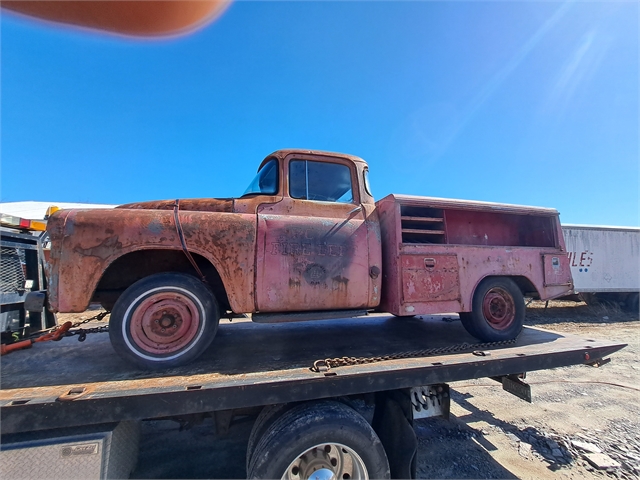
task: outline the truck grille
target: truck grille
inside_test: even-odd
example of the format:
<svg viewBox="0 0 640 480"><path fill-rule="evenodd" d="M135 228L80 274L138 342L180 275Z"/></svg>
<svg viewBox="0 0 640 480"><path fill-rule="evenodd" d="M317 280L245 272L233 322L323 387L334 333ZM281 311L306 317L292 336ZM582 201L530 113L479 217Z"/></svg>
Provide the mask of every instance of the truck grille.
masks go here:
<svg viewBox="0 0 640 480"><path fill-rule="evenodd" d="M25 252L19 252L17 248L0 247L0 291L4 293L12 293L18 291L24 290L25 286L25 273L23 267L24 260L20 254Z"/></svg>

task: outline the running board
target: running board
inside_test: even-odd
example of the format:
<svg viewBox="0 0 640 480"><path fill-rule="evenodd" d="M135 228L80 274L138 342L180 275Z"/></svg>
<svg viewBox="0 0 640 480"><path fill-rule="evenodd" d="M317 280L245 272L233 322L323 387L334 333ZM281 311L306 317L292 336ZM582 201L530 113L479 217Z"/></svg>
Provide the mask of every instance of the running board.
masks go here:
<svg viewBox="0 0 640 480"><path fill-rule="evenodd" d="M350 318L369 315L367 310L334 310L332 311L298 312L268 313L256 313L251 316L253 322L260 323L276 323L293 322L315 320L335 319L344 318Z"/></svg>

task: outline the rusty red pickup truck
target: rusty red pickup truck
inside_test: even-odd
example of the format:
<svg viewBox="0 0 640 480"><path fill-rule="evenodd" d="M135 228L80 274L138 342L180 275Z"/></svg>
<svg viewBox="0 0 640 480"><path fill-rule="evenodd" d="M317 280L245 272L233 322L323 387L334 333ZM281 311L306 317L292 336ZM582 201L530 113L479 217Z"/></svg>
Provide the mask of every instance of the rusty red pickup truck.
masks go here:
<svg viewBox="0 0 640 480"><path fill-rule="evenodd" d="M48 273L48 307L55 312L83 312L94 302L111 311L109 333L114 348L122 357L144 368L171 367L194 361L212 343L221 317L234 314L250 314L253 322L277 322L352 317L383 311L399 317L458 311L468 333L486 342L515 339L522 329L525 315L524 296L550 300L572 291L572 279L557 211L553 209L391 194L375 203L368 181L367 162L352 155L306 150L280 150L268 156L261 164L255 178L241 197L154 201L122 205L112 210L62 210L51 216L47 227L52 244Z"/></svg>

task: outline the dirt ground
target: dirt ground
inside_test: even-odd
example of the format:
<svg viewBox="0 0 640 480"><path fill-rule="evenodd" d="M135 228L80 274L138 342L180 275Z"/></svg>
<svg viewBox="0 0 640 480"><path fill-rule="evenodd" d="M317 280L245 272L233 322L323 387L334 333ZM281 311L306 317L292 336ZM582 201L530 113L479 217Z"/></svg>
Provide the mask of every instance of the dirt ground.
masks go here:
<svg viewBox="0 0 640 480"><path fill-rule="evenodd" d="M640 315L624 312L614 306L593 306L572 302L550 302L547 309L544 302L533 302L528 307L526 324L560 332L577 334L586 338L608 339L628 343L626 348L612 356L611 363L599 367L577 366L530 373L525 380L532 385L533 403L529 404L503 391L498 383L488 379L452 383L452 414L450 419L425 419L414 422L419 444L417 478L491 478L554 479L607 478L640 479ZM227 436L217 436L212 419L188 430L181 430L178 423L170 421L144 422L138 466L132 478L245 478L246 443L253 423L250 419L240 420ZM609 461L618 465L600 470L586 460L587 450L600 451L603 456L598 462Z"/></svg>

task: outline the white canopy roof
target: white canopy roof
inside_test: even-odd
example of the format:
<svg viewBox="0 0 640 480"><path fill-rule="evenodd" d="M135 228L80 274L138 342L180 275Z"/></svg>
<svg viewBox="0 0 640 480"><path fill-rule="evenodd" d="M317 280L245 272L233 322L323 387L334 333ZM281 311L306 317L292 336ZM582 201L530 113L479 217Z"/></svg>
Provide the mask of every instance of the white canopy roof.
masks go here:
<svg viewBox="0 0 640 480"><path fill-rule="evenodd" d="M48 207L52 206L56 206L62 209L81 208L113 208L117 205L81 203L56 202L26 201L20 202L12 202L0 203L0 213L11 215L22 218L29 219L44 219Z"/></svg>

